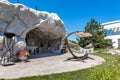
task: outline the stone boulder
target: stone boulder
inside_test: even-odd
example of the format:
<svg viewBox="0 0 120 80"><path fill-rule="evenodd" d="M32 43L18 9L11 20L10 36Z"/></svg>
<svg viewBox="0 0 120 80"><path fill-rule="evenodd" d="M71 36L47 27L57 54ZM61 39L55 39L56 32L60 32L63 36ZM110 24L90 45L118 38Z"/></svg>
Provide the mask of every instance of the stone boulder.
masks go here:
<svg viewBox="0 0 120 80"><path fill-rule="evenodd" d="M13 51L14 56L15 55L20 51L25 49L26 47L26 43L23 41L18 41L16 37L12 38L15 39L11 42L12 44L13 50L12 48ZM11 45L8 45L6 41L5 42L5 38L2 37L4 36L0 36L0 56L2 56L5 51L8 51L5 49L9 47L6 47ZM9 55L9 54L8 53L8 55Z"/></svg>
<svg viewBox="0 0 120 80"><path fill-rule="evenodd" d="M29 8L21 4L14 4L10 3L5 0L1 1L0 2L0 29L4 32L13 32L20 37L24 38L26 37L26 33L27 33L32 29L36 28L37 27L42 31L52 32L52 33L56 34L60 37L64 37L65 35L65 31L66 33L63 21L57 16L58 15L54 13L50 13L42 11L38 11L31 8Z"/></svg>
<svg viewBox="0 0 120 80"><path fill-rule="evenodd" d="M65 37L66 33L66 32L63 21L59 18L57 14L53 13L49 13L44 11L38 11L28 7L21 4L15 4L11 3L6 0L1 0L0 3L0 33L2 36L4 32L8 32L15 33L17 37L18 41L23 41L21 42L17 42L19 43L15 45L18 47L23 46L23 42L26 46L25 42L26 43L27 41L27 45L30 46L37 46L42 47L42 50L48 50L48 46L49 48L49 50L61 50L64 43L62 40ZM2 47L1 39L0 41L0 48Z"/></svg>

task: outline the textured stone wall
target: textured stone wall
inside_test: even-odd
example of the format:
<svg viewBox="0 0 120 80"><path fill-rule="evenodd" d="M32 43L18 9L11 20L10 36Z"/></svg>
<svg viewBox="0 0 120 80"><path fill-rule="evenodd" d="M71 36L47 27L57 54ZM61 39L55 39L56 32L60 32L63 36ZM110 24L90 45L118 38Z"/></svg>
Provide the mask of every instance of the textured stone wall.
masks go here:
<svg viewBox="0 0 120 80"><path fill-rule="evenodd" d="M19 41L24 41L24 43L26 38L26 40L28 45L30 45L34 44L36 46L40 46L41 44L45 45L43 47L43 49L48 46L49 42L52 49L51 50L55 48L60 50L61 43L64 43L60 40L65 36L66 32L63 21L59 18L57 14L53 13L50 13L42 11L37 11L33 9L27 7L21 4L14 4L10 3L5 0L1 0L3 1L0 1L0 28L1 34L2 36L4 32L10 32L15 33ZM27 33L27 37L26 35ZM57 48L58 47L60 48Z"/></svg>

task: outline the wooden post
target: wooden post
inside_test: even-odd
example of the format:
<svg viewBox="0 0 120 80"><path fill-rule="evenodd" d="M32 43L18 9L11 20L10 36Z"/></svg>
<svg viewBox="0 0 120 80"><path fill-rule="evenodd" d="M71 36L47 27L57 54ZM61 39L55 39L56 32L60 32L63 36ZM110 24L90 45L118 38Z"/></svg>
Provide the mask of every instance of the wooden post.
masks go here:
<svg viewBox="0 0 120 80"><path fill-rule="evenodd" d="M77 56L75 56L69 46L68 41L69 40L65 39L67 49L68 49L71 54L74 58L77 58Z"/></svg>
<svg viewBox="0 0 120 80"><path fill-rule="evenodd" d="M68 41L68 39L67 38L71 35L77 33L81 32L80 31L76 31L74 32L73 32L69 34L63 39L66 43L66 46L70 53L73 57L74 58L70 58L67 60L73 59L80 60L78 61L83 61L84 63L84 59L91 58L89 59L95 60L87 55L89 54L85 54L84 56L79 57L75 55L74 54L70 48Z"/></svg>
<svg viewBox="0 0 120 80"><path fill-rule="evenodd" d="M64 39L65 43L66 41L66 46L70 53L73 57L73 58L77 58L76 54L75 56L74 54L70 48L68 41L68 39L67 38L71 35L79 32L81 31L76 31L74 32L73 32L67 35Z"/></svg>

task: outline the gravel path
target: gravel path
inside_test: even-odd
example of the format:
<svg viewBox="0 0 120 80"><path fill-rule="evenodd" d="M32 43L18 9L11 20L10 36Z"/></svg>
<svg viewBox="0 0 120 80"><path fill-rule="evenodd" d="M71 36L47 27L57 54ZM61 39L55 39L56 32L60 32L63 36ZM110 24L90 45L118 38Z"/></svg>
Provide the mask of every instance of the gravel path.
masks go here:
<svg viewBox="0 0 120 80"><path fill-rule="evenodd" d="M47 53L42 54L44 55L38 55L40 54L34 55L31 59L30 58L28 62L21 62L15 63L15 65L10 66L6 66L4 67L0 65L0 78L10 79L13 78L17 78L29 76L42 75L56 73L58 73L70 71L78 70L91 67L101 64L103 61L104 63L104 59L100 57L91 55L88 55L95 59L96 60L86 59L85 62L77 61L66 61L67 57L68 58L72 56L68 53L60 55L56 55L52 56L47 55ZM50 57L47 57L48 56Z"/></svg>

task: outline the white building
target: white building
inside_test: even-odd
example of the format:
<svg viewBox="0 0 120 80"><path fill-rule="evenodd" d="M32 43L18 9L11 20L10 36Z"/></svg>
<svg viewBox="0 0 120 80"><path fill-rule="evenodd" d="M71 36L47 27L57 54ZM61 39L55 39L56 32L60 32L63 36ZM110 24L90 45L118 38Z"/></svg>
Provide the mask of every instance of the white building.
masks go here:
<svg viewBox="0 0 120 80"><path fill-rule="evenodd" d="M104 27L104 29L109 30L106 32L108 32L106 37L104 38L109 39L112 41L113 45L111 45L115 48L119 48L117 47L120 46L120 20L116 20L118 21L107 22L102 24Z"/></svg>

